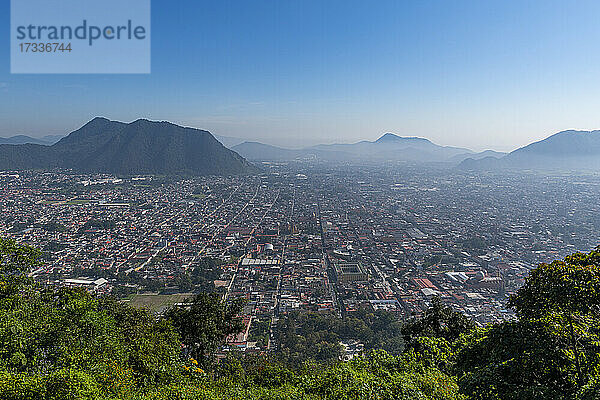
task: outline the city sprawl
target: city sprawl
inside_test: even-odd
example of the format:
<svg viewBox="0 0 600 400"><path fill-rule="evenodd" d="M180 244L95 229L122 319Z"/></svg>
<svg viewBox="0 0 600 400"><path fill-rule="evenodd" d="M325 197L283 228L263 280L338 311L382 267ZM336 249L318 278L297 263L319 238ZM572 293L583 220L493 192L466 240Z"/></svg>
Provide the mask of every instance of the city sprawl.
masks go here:
<svg viewBox="0 0 600 400"><path fill-rule="evenodd" d="M264 173L257 176L184 178L154 176L120 177L104 175L75 175L65 172L7 172L0 174L0 233L42 249L45 263L29 275L48 285L82 286L101 295L111 293L135 303L147 301L156 312L198 290L216 291L228 300L242 297L247 300L243 315L246 329L229 342L245 350L277 351L277 322L293 310L348 315L362 308L391 311L401 318L421 314L436 296L482 325L513 318L507 306L508 296L519 288L533 266L579 251L590 251L600 240L600 177L592 175L478 174L430 168L383 168L299 165L270 163L262 166Z"/></svg>

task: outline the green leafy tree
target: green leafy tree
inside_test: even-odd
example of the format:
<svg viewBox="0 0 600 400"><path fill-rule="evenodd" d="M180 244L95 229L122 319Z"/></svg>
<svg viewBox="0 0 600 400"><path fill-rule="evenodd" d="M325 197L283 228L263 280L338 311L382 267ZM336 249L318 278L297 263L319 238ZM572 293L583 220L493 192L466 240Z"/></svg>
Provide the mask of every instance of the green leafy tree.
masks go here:
<svg viewBox="0 0 600 400"><path fill-rule="evenodd" d="M432 303L430 308L419 318L414 318L406 323L402 328L402 332L406 344L410 346L415 344L416 339L423 336L430 337L443 338L450 342L459 338L461 334L467 333L473 330L475 325L471 319L447 306L442 303L440 298L436 296L432 298Z"/></svg>
<svg viewBox="0 0 600 400"><path fill-rule="evenodd" d="M565 350L568 344L567 338L557 334L548 321L534 320L523 320L492 325L487 329L480 330L464 338L456 357L454 370L459 379L460 390L473 399L483 400L492 399L512 400L561 399L572 399L577 389L574 366L571 358Z"/></svg>
<svg viewBox="0 0 600 400"><path fill-rule="evenodd" d="M600 319L597 311L600 304L600 252L596 250L587 254L577 253L559 261L540 265L531 272L524 286L510 299L510 304L517 312L518 320L492 325L460 340L455 369L462 391L475 399L530 399L549 398L556 399L593 398L593 394L598 395L598 373L600 365Z"/></svg>
<svg viewBox="0 0 600 400"><path fill-rule="evenodd" d="M127 388L131 391L157 384L164 384L178 379L180 375L180 342L169 321L157 320L143 310L138 310L108 298L99 299L84 290L44 288L25 278L25 272L39 265L39 252L28 246L9 240L0 239L0 258L2 267L0 305L0 373L8 379L8 385L0 393L0 398L11 398L29 391L47 393L48 398L91 398L100 386L104 391L100 398L106 398Z"/></svg>
<svg viewBox="0 0 600 400"><path fill-rule="evenodd" d="M243 327L242 322L238 317L245 303L241 300L236 300L231 303L227 303L214 294L200 293L192 298L189 307L174 307L167 311L165 316L176 328L191 357L197 360L206 367L210 362L210 356L216 352L224 343L228 335L240 333Z"/></svg>
<svg viewBox="0 0 600 400"><path fill-rule="evenodd" d="M555 261L549 264L540 264L536 269L532 270L524 285L510 301L510 305L515 308L521 317L534 318L544 313L551 312L560 312L568 314L595 312L600 305L600 247L588 254L578 253L566 257L564 261Z"/></svg>
<svg viewBox="0 0 600 400"><path fill-rule="evenodd" d="M527 279L525 284L510 301L510 305L515 308L520 318L532 320L549 317L550 320L562 319L557 323L558 327L565 325L567 329L566 333L569 339L568 346L572 352L578 379L578 383L581 387L585 383L587 372L598 367L599 338L595 327L600 321L599 317L600 301L600 248L587 254L579 252L567 257L562 261L555 261L549 264L542 264L532 271Z"/></svg>
<svg viewBox="0 0 600 400"><path fill-rule="evenodd" d="M34 248L18 242L12 239L8 239L0 238L0 300L7 297L14 295L23 289L24 284L33 282L27 277L26 272L37 267L41 266L41 259L42 253L38 250Z"/></svg>

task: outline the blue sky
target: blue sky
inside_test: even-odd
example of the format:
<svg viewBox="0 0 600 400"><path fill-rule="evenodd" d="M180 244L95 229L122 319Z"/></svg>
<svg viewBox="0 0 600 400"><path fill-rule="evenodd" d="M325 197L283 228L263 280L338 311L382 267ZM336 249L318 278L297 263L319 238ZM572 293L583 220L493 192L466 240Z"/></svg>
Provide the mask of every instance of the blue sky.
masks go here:
<svg viewBox="0 0 600 400"><path fill-rule="evenodd" d="M9 0L0 0L0 137L21 134L36 136L69 132L97 115L128 122L141 117L170 121L209 130L215 134L253 139L281 145L301 146L321 142L348 142L376 138L386 132L427 138L441 144L509 150L564 129L600 129L600 1L374 1L301 0L245 1L152 1L152 73L148 75L11 75L9 53Z"/></svg>

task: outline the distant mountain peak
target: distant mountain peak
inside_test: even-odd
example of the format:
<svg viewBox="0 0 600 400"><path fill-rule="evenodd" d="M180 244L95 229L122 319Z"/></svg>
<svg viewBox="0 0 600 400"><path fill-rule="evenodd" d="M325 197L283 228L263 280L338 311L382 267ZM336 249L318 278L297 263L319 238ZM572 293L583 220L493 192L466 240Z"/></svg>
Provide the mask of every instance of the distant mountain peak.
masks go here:
<svg viewBox="0 0 600 400"><path fill-rule="evenodd" d="M571 129L567 130L561 131L551 136L555 136L563 134L596 134L600 132L600 130L582 130Z"/></svg>
<svg viewBox="0 0 600 400"><path fill-rule="evenodd" d="M416 142L427 143L431 143L428 139L417 137L407 137L401 136L391 133L386 133L383 135L378 139L377 139L375 143L389 142L396 141L407 141Z"/></svg>
<svg viewBox="0 0 600 400"><path fill-rule="evenodd" d="M9 144L14 145L29 144L33 144L48 145L53 144L48 140L43 139L45 138L34 138L29 136L23 135L17 135L10 137L6 138L0 137L0 144Z"/></svg>
<svg viewBox="0 0 600 400"><path fill-rule="evenodd" d="M591 170L596 171L600 170L600 131L565 130L515 150L494 162L487 160L465 160L462 166L468 169L488 169L501 168L555 170L569 171L580 170Z"/></svg>
<svg viewBox="0 0 600 400"><path fill-rule="evenodd" d="M530 144L512 152L512 154L525 154L523 153L563 156L580 156L592 154L597 156L600 152L600 131L596 130L591 131L569 130L559 132L539 141Z"/></svg>
<svg viewBox="0 0 600 400"><path fill-rule="evenodd" d="M80 128L81 129L85 129L83 128L90 129L96 129L94 128L105 126L113 122L115 122L108 119L104 117L96 116L98 117L95 117Z"/></svg>
<svg viewBox="0 0 600 400"><path fill-rule="evenodd" d="M98 116L96 117L95 117L83 126L88 125L90 125L103 124L111 122L110 120L104 117Z"/></svg>
<svg viewBox="0 0 600 400"><path fill-rule="evenodd" d="M144 118L139 118L129 124L133 125L137 125L156 124L172 124L166 121L152 121L148 119Z"/></svg>

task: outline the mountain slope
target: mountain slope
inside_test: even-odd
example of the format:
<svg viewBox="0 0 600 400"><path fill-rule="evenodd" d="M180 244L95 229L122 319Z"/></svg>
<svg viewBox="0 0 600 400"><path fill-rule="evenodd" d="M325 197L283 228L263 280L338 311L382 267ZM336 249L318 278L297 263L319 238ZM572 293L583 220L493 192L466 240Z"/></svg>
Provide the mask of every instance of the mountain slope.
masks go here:
<svg viewBox="0 0 600 400"><path fill-rule="evenodd" d="M447 146L439 146L424 138L414 137L403 137L390 133L386 133L375 141L363 141L352 144L341 144L323 145L315 146L316 149L332 151L339 151L352 154L355 158L380 161L399 161L422 162L446 162L452 157L461 154L469 154L473 152L467 149Z"/></svg>
<svg viewBox="0 0 600 400"><path fill-rule="evenodd" d="M348 144L328 144L318 145L298 150L293 150L276 147L254 142L247 142L232 148L249 159L276 160L289 160L301 158L313 158L330 161L373 161L377 162L392 161L433 162L448 162L454 156L474 154L471 150L461 148L437 145L426 139L415 137L401 137L391 133L387 133L375 141L364 141Z"/></svg>
<svg viewBox="0 0 600 400"><path fill-rule="evenodd" d="M16 145L21 144L30 144L49 145L50 143L42 139L30 137L25 135L16 135L9 138L0 137L0 144L12 144Z"/></svg>
<svg viewBox="0 0 600 400"><path fill-rule="evenodd" d="M540 141L529 144L510 153L511 158L523 154L549 156L568 157L572 156L575 157L600 154L600 130L588 131L567 130L560 132Z"/></svg>
<svg viewBox="0 0 600 400"><path fill-rule="evenodd" d="M36 138L24 135L16 135L9 138L0 137L0 144L28 144L51 145L59 141L64 135L47 135L40 138Z"/></svg>
<svg viewBox="0 0 600 400"><path fill-rule="evenodd" d="M50 145L54 144L66 136L64 135L46 135L42 137L41 136L40 140L49 144Z"/></svg>
<svg viewBox="0 0 600 400"><path fill-rule="evenodd" d="M250 160L272 160L274 161L291 160L301 156L301 151L282 148L261 143L247 141L232 147L232 149L242 156Z"/></svg>
<svg viewBox="0 0 600 400"><path fill-rule="evenodd" d="M588 170L600 170L600 131L581 131L569 130L557 133L547 138L520 148L497 160L487 158L479 160L469 159L464 160L459 166L462 168L475 170L480 169L540 169L563 170L581 169Z"/></svg>
<svg viewBox="0 0 600 400"><path fill-rule="evenodd" d="M472 159L477 160L489 157L497 159L504 157L507 153L490 150L486 150L481 152L475 153L467 153L459 154L450 158L450 162L451 161L458 163L469 158Z"/></svg>
<svg viewBox="0 0 600 400"><path fill-rule="evenodd" d="M208 132L198 129L181 127L167 122L154 122L141 119L128 124L101 118L96 118L51 146L21 145L0 145L0 169L65 168L80 172L102 172L120 174L135 174L144 173L167 174L224 175L254 172L256 169L235 152L227 149Z"/></svg>
<svg viewBox="0 0 600 400"><path fill-rule="evenodd" d="M227 148L232 149L233 147L245 142L247 140L243 139L234 137L223 136L219 135L213 135L215 138Z"/></svg>

